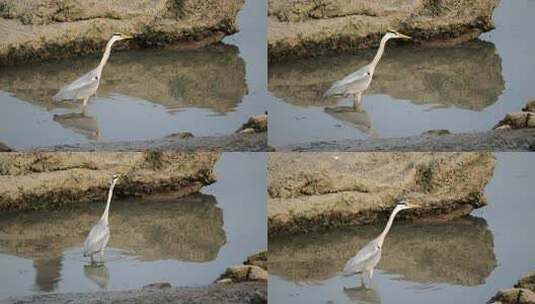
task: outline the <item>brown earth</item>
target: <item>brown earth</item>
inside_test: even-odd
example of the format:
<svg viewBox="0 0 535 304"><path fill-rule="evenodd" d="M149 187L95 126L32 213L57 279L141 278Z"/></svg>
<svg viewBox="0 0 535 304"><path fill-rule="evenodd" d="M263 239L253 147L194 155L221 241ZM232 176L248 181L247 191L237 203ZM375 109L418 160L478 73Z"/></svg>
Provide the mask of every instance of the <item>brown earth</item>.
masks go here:
<svg viewBox="0 0 535 304"><path fill-rule="evenodd" d="M489 153L378 153L270 153L268 160L268 222L270 235L285 232L311 231L358 224L367 224L385 221L398 199L402 197L418 203L420 208L408 210L398 216L402 219L419 220L447 220L469 214L474 209L487 205L482 191L492 176L495 165L495 157Z"/></svg>
<svg viewBox="0 0 535 304"><path fill-rule="evenodd" d="M153 152L111 153L39 153L0 153L0 211L26 210L48 208L73 204L105 200L111 177L115 173L124 174L116 186L115 193L117 197L133 197L152 193L175 192L175 197L181 197L198 192L200 188L215 181L214 167L219 155L218 153L175 153Z"/></svg>
<svg viewBox="0 0 535 304"><path fill-rule="evenodd" d="M219 41L226 35L237 32L236 15L243 4L243 0L212 0L206 1L186 0L182 1L172 0L121 0L112 2L92 0L88 1L76 0L36 0L20 1L0 0L0 35L2 39L0 46L0 65L21 62L35 61L90 53L101 52L106 42L114 32L132 33L135 37L134 41L118 43L116 49L120 49L167 45L179 43L181 47L193 48Z"/></svg>
<svg viewBox="0 0 535 304"><path fill-rule="evenodd" d="M299 57L348 52L377 45L382 35L390 28L408 34L414 38L414 43L441 44L452 44L470 40L477 37L483 32L493 29L492 13L500 0L415 0L361 1L339 0L319 0L315 1L299 0L269 0L268 15L268 55L271 62L290 57Z"/></svg>

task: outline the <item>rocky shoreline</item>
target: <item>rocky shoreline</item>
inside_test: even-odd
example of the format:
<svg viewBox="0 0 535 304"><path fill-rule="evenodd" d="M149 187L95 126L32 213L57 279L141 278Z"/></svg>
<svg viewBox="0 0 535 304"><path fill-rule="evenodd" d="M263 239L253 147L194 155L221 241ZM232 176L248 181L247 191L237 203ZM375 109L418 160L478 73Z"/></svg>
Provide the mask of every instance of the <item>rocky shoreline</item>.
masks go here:
<svg viewBox="0 0 535 304"><path fill-rule="evenodd" d="M57 153L0 153L0 212L30 210L52 208L72 204L87 203L104 199L108 190L111 176L118 173L123 175L115 190L116 197L132 197L155 193L173 192L175 197L183 197L197 192L204 186L215 182L214 166L220 155L214 152L198 153L141 152L125 153Z"/></svg>
<svg viewBox="0 0 535 304"><path fill-rule="evenodd" d="M284 60L288 58L316 56L337 53L349 53L357 49L372 47L377 45L380 38L388 28L396 29L413 37L416 44L449 45L474 39L482 33L494 28L492 13L500 0L456 1L452 0L442 1L408 1L358 2L346 0L295 1L279 0L270 0L268 10L268 56L270 61Z"/></svg>
<svg viewBox="0 0 535 304"><path fill-rule="evenodd" d="M237 32L236 17L244 2L243 0L177 1L168 0L150 1L137 0L133 1L124 0L111 2L68 0L52 1L16 1L0 0L0 34L3 38L0 48L0 65L47 60L100 52L113 32L123 32L133 34L135 39L116 48L118 50L172 45L181 48L195 48L218 42L225 36Z"/></svg>
<svg viewBox="0 0 535 304"><path fill-rule="evenodd" d="M482 132L450 134L437 135L429 134L423 134L414 136L398 138L381 138L358 140L340 140L303 143L282 147L274 147L278 151L310 152L333 151L355 152L378 151L441 151L445 152L452 151L485 151L510 152L535 151L535 129L516 129L514 130L494 130Z"/></svg>
<svg viewBox="0 0 535 304"><path fill-rule="evenodd" d="M315 231L347 226L384 222L390 213L397 200L401 197L417 202L421 207L399 215L399 219L413 221L441 221L453 219L469 214L472 210L487 205L483 191L492 176L496 161L491 153L379 153L322 153L290 154L284 153L270 154L268 160L268 228L270 237L277 234Z"/></svg>
<svg viewBox="0 0 535 304"><path fill-rule="evenodd" d="M85 293L75 293L55 294L31 296L19 298L10 298L6 300L0 300L0 304L29 303L57 304L66 303L74 304L79 303L145 303L186 303L191 304L195 303L218 304L234 304L267 303L261 299L267 294L267 284L264 282L240 282L242 283L224 284L214 284L203 287L171 287L159 289L160 288L145 288L134 290L101 292Z"/></svg>

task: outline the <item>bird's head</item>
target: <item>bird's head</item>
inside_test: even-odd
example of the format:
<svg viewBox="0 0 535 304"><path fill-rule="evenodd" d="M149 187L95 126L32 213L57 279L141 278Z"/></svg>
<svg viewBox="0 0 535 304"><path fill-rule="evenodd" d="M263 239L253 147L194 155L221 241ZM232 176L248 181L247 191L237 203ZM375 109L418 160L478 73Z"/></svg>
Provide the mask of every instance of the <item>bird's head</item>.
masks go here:
<svg viewBox="0 0 535 304"><path fill-rule="evenodd" d="M396 209L401 210L399 211L403 210L415 208L419 208L419 205L407 199L403 199L405 198L399 200L396 206Z"/></svg>
<svg viewBox="0 0 535 304"><path fill-rule="evenodd" d="M115 41L118 41L128 39L133 39L133 36L127 34L121 33L115 32L117 33L113 33L111 38Z"/></svg>
<svg viewBox="0 0 535 304"><path fill-rule="evenodd" d="M387 38L390 39L412 39L412 37L405 35L394 30L388 30L385 36L389 37Z"/></svg>
<svg viewBox="0 0 535 304"><path fill-rule="evenodd" d="M114 183L114 184L120 179L122 175L120 174L114 174L112 177L112 183Z"/></svg>

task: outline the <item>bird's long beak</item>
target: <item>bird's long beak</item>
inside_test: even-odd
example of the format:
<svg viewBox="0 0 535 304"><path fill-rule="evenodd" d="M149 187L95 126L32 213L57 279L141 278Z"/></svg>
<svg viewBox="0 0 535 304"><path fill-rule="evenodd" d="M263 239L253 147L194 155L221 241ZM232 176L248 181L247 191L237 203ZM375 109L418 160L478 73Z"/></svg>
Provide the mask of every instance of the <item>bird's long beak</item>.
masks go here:
<svg viewBox="0 0 535 304"><path fill-rule="evenodd" d="M412 37L399 33L398 34L400 38L408 39L412 39Z"/></svg>
<svg viewBox="0 0 535 304"><path fill-rule="evenodd" d="M133 36L131 35L123 34L120 36L124 39L133 39Z"/></svg>
<svg viewBox="0 0 535 304"><path fill-rule="evenodd" d="M421 206L421 205L414 203L408 202L410 203L405 204L410 208L420 208Z"/></svg>

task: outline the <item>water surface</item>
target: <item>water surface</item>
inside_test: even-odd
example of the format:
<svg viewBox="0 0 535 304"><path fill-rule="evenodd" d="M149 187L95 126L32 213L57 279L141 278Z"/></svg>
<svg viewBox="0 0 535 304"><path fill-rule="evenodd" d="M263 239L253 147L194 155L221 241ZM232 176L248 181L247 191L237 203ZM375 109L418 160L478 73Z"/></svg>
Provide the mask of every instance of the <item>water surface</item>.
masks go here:
<svg viewBox="0 0 535 304"><path fill-rule="evenodd" d="M97 221L103 211L104 203L68 207L60 210L32 212L2 215L0 221L0 298L44 293L83 292L139 288L154 282L168 282L175 286L193 286L211 284L229 266L242 263L248 256L266 248L265 171L265 155L260 153L250 154L231 153L223 155L216 167L218 182L202 189L202 194L180 199L175 198L172 194L157 195L142 199L115 200L112 204L110 214L111 235L103 266L94 267L89 266L88 260L82 257L84 240L93 224Z"/></svg>
<svg viewBox="0 0 535 304"><path fill-rule="evenodd" d="M218 45L195 50L141 50L122 52L113 52L104 70L99 90L96 96L91 99L86 112L82 113L80 102L76 103L69 102L53 103L51 98L60 88L98 65L101 54L33 64L1 67L0 79L0 141L15 149L25 149L34 147L100 141L104 142L158 139L177 132L190 132L197 136L213 136L231 134L241 126L250 116L264 113L266 104L254 97L258 86L258 75L265 71L265 59L260 59L265 52L258 49L266 44L257 33L263 31L255 23L255 17L264 5L249 0L238 14L238 24L243 31L226 38Z"/></svg>
<svg viewBox="0 0 535 304"><path fill-rule="evenodd" d="M535 264L535 245L531 231L535 231L535 223L530 219L535 212L535 195L531 189L535 179L535 157L528 153L499 153L494 176L485 189L488 206L474 211L470 216L444 223L424 224L395 223L385 242L382 258L376 271L371 289L360 288L360 277L343 277L340 272L345 263L359 249L382 232L383 225L365 226L327 232L279 237L269 240L270 248L269 266L270 274L268 295L270 303L397 303L401 302L412 303L486 303L499 289L512 287L518 279L529 272Z"/></svg>
<svg viewBox="0 0 535 304"><path fill-rule="evenodd" d="M535 2L527 0L514 1L501 1L494 13L497 28L475 40L455 47L439 48L420 48L409 45L401 46L390 44L377 68L372 84L363 97L363 103L360 111L354 111L351 98L322 98L322 94L334 82L371 61L376 50L364 50L352 55L293 60L273 63L269 67L269 89L273 97L270 110L270 125L269 144L275 146L283 146L291 144L326 140L349 139L364 139L372 137L400 137L416 135L435 129L446 129L454 133L490 130L506 113L518 111L529 101L535 99L535 91L530 80L535 78L535 62L532 51L535 47L535 40L527 38L530 30L535 24L531 14L535 9Z"/></svg>

